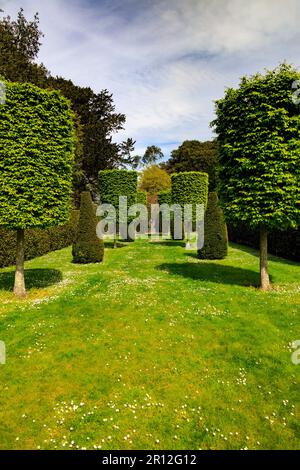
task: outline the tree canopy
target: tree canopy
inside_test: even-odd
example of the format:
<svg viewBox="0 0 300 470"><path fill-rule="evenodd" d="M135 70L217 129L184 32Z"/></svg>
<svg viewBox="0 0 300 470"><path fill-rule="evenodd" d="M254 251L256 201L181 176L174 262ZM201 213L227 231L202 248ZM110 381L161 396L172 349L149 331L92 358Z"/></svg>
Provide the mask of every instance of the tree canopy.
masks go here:
<svg viewBox="0 0 300 470"><path fill-rule="evenodd" d="M171 188L171 178L167 172L156 165L151 166L146 168L142 173L140 181L140 189L147 192L151 195L156 195L162 191L167 190Z"/></svg>

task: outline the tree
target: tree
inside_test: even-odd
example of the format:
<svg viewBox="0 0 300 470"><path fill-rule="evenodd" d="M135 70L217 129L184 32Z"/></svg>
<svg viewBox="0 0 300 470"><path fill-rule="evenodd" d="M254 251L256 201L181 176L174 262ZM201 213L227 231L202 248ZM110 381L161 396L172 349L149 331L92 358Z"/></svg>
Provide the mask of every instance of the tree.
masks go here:
<svg viewBox="0 0 300 470"><path fill-rule="evenodd" d="M12 20L10 16L5 17L0 20L0 75L4 76L7 80L22 82L30 82L40 86L44 84L48 73L46 69L43 65L39 65L35 63L40 47L43 35L39 28L39 17L36 12L32 21L27 21L21 8L16 20Z"/></svg>
<svg viewBox="0 0 300 470"><path fill-rule="evenodd" d="M73 114L70 108L70 103L58 92L52 92L40 89L34 85L6 82L6 103L0 107L0 226L17 231L17 265L14 290L16 295L21 296L26 295L24 276L24 230L28 228L45 228L66 223L69 219L75 137L73 122Z"/></svg>
<svg viewBox="0 0 300 470"><path fill-rule="evenodd" d="M164 155L162 151L158 146L152 145L153 146L148 146L143 157L142 158L142 163L144 166L153 165L155 164L164 157Z"/></svg>
<svg viewBox="0 0 300 470"><path fill-rule="evenodd" d="M127 140L123 142L119 145L120 153L120 159L119 166L122 168L131 167L132 170L136 170L140 165L141 163L141 159L138 155L132 156L133 151L134 153L136 142L132 138L128 138Z"/></svg>
<svg viewBox="0 0 300 470"><path fill-rule="evenodd" d="M185 141L180 145L178 149L172 151L171 157L163 167L170 173L197 171L207 173L209 176L209 191L215 191L217 183L217 146L215 141L210 141L202 142L195 140Z"/></svg>
<svg viewBox="0 0 300 470"><path fill-rule="evenodd" d="M81 194L80 216L75 241L74 240L72 251L74 263L82 264L99 263L103 261L104 253L104 242L98 238L96 233L97 223L96 211L90 193L86 191Z"/></svg>
<svg viewBox="0 0 300 470"><path fill-rule="evenodd" d="M168 173L164 170L160 168L156 165L152 165L154 166L147 167L143 172L141 176L140 189L145 191L151 195L156 195L162 191L170 189L171 185L171 179Z"/></svg>
<svg viewBox="0 0 300 470"><path fill-rule="evenodd" d="M204 245L202 249L198 251L198 258L203 259L208 259L212 260L225 258L227 256L228 248L228 238L226 225L223 212L219 204L217 193L211 192L208 196L208 202L204 220Z"/></svg>
<svg viewBox="0 0 300 470"><path fill-rule="evenodd" d="M220 174L219 192L226 219L234 224L244 223L251 228L260 228L260 266L261 288L266 291L270 286L268 267L268 232L274 229L284 230L290 227L296 227L300 219L300 108L292 98L292 86L295 81L300 79L300 74L288 64L282 64L275 70L242 78L238 89L228 89L223 99L216 102L217 119L212 123L218 135Z"/></svg>

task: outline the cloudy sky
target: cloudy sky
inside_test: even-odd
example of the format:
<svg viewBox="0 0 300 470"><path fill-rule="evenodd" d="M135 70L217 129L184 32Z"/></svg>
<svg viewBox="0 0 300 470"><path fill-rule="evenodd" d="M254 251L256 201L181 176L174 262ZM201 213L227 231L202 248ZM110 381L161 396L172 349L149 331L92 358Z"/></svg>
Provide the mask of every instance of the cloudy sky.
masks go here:
<svg viewBox="0 0 300 470"><path fill-rule="evenodd" d="M53 74L70 78L79 85L90 86L96 91L106 88L112 92L118 110L125 113L127 117L126 130L117 136L116 141L132 136L137 142L136 151L141 154L147 145L156 144L162 148L166 156L184 140L189 139L207 140L214 135L208 126L214 115L214 101L223 95L225 87L237 85L240 76L275 67L284 60L300 66L299 38L300 0L47 0L0 0L0 4L7 14L15 15L20 7L24 8L26 17L30 18L37 10L40 14L41 28L45 35L39 58Z"/></svg>

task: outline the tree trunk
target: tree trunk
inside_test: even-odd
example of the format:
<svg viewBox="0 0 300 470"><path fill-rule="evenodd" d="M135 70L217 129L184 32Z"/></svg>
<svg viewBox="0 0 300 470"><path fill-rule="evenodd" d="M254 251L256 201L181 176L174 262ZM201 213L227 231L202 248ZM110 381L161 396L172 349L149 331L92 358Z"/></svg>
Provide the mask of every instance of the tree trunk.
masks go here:
<svg viewBox="0 0 300 470"><path fill-rule="evenodd" d="M117 247L117 239L115 236L114 241L114 245L113 246L115 250Z"/></svg>
<svg viewBox="0 0 300 470"><path fill-rule="evenodd" d="M270 286L270 283L268 271L268 234L266 228L263 226L261 226L260 231L260 269L261 285L261 289L265 291L269 290Z"/></svg>
<svg viewBox="0 0 300 470"><path fill-rule="evenodd" d="M25 297L26 295L25 285L24 272L24 230L20 228L17 232L17 247L16 266L15 281L14 292L17 297Z"/></svg>

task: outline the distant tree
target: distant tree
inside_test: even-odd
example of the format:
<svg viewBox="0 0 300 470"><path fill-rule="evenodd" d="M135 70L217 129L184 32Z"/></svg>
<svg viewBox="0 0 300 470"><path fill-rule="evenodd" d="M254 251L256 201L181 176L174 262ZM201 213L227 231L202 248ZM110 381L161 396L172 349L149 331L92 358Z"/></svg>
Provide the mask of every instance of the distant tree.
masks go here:
<svg viewBox="0 0 300 470"><path fill-rule="evenodd" d="M132 156L133 151L134 153L136 142L132 138L128 138L128 139L120 144L119 143L120 155L120 160L119 165L121 168L125 168L129 167L133 170L135 170L139 167L141 162L141 158L138 155Z"/></svg>
<svg viewBox="0 0 300 470"><path fill-rule="evenodd" d="M209 176L209 191L215 191L217 183L217 147L216 141L208 141L202 142L195 140L185 141L180 145L178 149L172 151L171 157L163 167L170 173L197 171L207 173Z"/></svg>
<svg viewBox="0 0 300 470"><path fill-rule="evenodd" d="M145 191L151 195L156 195L162 191L167 190L171 188L171 179L169 174L164 170L160 168L156 165L152 165L154 166L147 167L143 172L141 176L140 184L139 186L141 190Z"/></svg>
<svg viewBox="0 0 300 470"><path fill-rule="evenodd" d="M158 147L154 145L150 146L148 146L143 157L142 158L142 164L145 166L149 165L153 165L155 164L164 157L162 150Z"/></svg>
<svg viewBox="0 0 300 470"><path fill-rule="evenodd" d="M15 286L14 292L18 296L26 295L24 276L24 230L28 228L46 228L57 225L63 225L68 221L70 213L70 203L72 188L72 173L74 157L74 146L75 134L73 124L73 114L70 108L70 103L58 92L52 92L40 89L34 85L6 82L6 103L0 107L0 226L17 231L17 252Z"/></svg>
<svg viewBox="0 0 300 470"><path fill-rule="evenodd" d="M268 232L274 229L284 230L290 227L296 227L300 220L300 107L292 97L292 86L295 81L300 79L300 73L289 65L283 64L275 70L241 79L239 88L227 90L224 98L216 102L217 119L212 123L218 135L220 174L219 192L226 219L236 225L242 223L251 228L258 228L260 232L260 260L261 288L266 291L270 286L268 267Z"/></svg>
<svg viewBox="0 0 300 470"><path fill-rule="evenodd" d="M0 75L11 81L28 82L41 86L45 83L48 72L44 66L35 63L40 47L43 35L39 28L39 17L36 12L32 21L26 20L23 9L20 9L16 20L12 20L10 16L3 17L0 21Z"/></svg>

